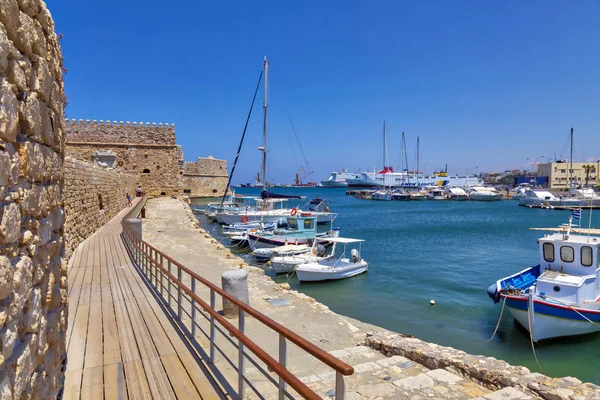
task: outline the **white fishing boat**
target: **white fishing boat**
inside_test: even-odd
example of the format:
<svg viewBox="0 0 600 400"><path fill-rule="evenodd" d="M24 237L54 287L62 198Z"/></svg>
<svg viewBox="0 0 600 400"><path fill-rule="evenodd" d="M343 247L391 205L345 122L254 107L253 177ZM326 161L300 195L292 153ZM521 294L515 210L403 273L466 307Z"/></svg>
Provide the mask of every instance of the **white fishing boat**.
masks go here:
<svg viewBox="0 0 600 400"><path fill-rule="evenodd" d="M580 189L575 189L574 194L576 199L583 200L585 208L590 206L595 207L600 207L600 196L591 188L584 188Z"/></svg>
<svg viewBox="0 0 600 400"><path fill-rule="evenodd" d="M566 208L577 208L583 206L585 202L581 199L560 197L555 196L547 190L531 189L526 192L526 195L519 200L519 205L534 208L552 208L557 207Z"/></svg>
<svg viewBox="0 0 600 400"><path fill-rule="evenodd" d="M333 244L343 244L343 250L340 257L334 257L314 262L298 265L296 268L297 279L301 282L313 281L334 280L348 278L368 271L368 263L360 257L361 243L365 240L337 237L324 239ZM347 245L358 243L359 249L351 248L350 257L346 257Z"/></svg>
<svg viewBox="0 0 600 400"><path fill-rule="evenodd" d="M488 295L496 302L502 302L520 324L530 332L532 341L537 342L545 339L584 334L600 331L600 230L574 227L572 223L573 218L581 218L581 209L574 210L568 224L555 228L531 228L551 232L538 239L539 251L539 264L499 280L488 289Z"/></svg>
<svg viewBox="0 0 600 400"><path fill-rule="evenodd" d="M373 200L382 201L391 201L392 199L393 194L390 190L378 190L374 191L371 195L371 199Z"/></svg>
<svg viewBox="0 0 600 400"><path fill-rule="evenodd" d="M326 180L320 181L320 187L327 188L347 188L348 186L347 180L351 179L355 179L360 175L356 173L349 173L345 168L341 171L335 171L331 173L330 177Z"/></svg>
<svg viewBox="0 0 600 400"><path fill-rule="evenodd" d="M287 216L286 229L276 229L272 231L260 231L248 233L248 242L251 249L255 250L259 248L270 248L277 247L289 244L300 245L307 245L311 246L315 240L319 240L327 238L339 236L339 228L331 229L324 232L317 232L316 227L316 214L308 212L300 212Z"/></svg>
<svg viewBox="0 0 600 400"><path fill-rule="evenodd" d="M502 193L498 192L495 188L491 187L476 186L469 188L468 196L470 200L475 201L495 201L502 200L504 197Z"/></svg>
<svg viewBox="0 0 600 400"><path fill-rule="evenodd" d="M310 251L299 254L289 254L289 252L283 252L273 249L270 261L270 265L273 271L278 274L283 273L287 273L293 271L298 265L303 264L317 262L334 257L335 251L335 242L330 252L327 251L324 246L315 241L310 249Z"/></svg>
<svg viewBox="0 0 600 400"><path fill-rule="evenodd" d="M461 201L468 200L468 196L465 190L457 187L458 188L450 188L446 189L445 193L448 200L457 201Z"/></svg>
<svg viewBox="0 0 600 400"><path fill-rule="evenodd" d="M446 200L446 195L443 189L439 188L434 188L436 189L432 189L427 193L426 198L428 200Z"/></svg>
<svg viewBox="0 0 600 400"><path fill-rule="evenodd" d="M260 261L267 261L271 259L275 253L284 256L288 256L299 255L311 252L312 247L305 244L299 245L289 244L281 246L266 248L258 248L252 251L252 256L256 259Z"/></svg>

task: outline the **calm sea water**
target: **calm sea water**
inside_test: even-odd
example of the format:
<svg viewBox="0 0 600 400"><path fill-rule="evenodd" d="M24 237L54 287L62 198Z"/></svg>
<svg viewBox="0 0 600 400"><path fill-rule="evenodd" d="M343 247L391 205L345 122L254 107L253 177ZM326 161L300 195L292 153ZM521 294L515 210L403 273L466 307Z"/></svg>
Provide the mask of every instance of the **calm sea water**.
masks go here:
<svg viewBox="0 0 600 400"><path fill-rule="evenodd" d="M489 342L499 317L502 304L496 304L487 296L486 289L498 279L538 263L538 248L536 240L543 232L529 231L529 227L553 227L568 221L569 211L542 210L519 207L516 201L509 200L492 203L437 201L379 202L355 199L345 195L345 189L299 188L274 189L278 193L303 194L308 198L321 197L329 200L331 210L340 213L333 225L341 227L341 236L365 239L362 248L362 257L370 263L369 273L344 280L320 283L300 283L293 277L288 281L293 288L315 298L336 312L398 332L411 334L423 340L457 348L470 353L496 357L515 365L522 365L539 372L534 360L528 334L516 324L506 309L496 338ZM552 376L575 376L582 380L600 384L600 369L592 367L600 361L600 333L587 336L556 340L535 347L543 373ZM600 227L600 210L592 213L592 226ZM259 194L258 189L238 189L236 193ZM213 223L208 229L217 236L220 228ZM587 227L589 212L584 210L582 219ZM437 302L433 307L428 303L432 298Z"/></svg>

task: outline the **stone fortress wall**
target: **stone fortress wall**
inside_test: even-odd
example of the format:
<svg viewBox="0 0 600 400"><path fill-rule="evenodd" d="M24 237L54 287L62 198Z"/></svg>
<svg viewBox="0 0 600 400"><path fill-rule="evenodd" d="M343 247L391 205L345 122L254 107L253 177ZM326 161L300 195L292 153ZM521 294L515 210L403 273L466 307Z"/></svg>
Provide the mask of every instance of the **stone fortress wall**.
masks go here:
<svg viewBox="0 0 600 400"><path fill-rule="evenodd" d="M181 193L180 182L179 151L175 141L175 131L174 124L138 123L122 122L72 120L66 124L65 147L65 155L89 163L93 163L95 154L99 152L111 152L116 155L114 168L135 175L138 183L149 196L172 195L177 195Z"/></svg>
<svg viewBox="0 0 600 400"><path fill-rule="evenodd" d="M222 195L226 187L228 174L226 161L212 158L212 156L192 162L183 162L182 146L176 145L175 124L124 122L73 119L66 123L65 155L91 164L99 153L112 153L115 157L113 168L135 175L143 190L151 196L165 195L170 196L209 197Z"/></svg>
<svg viewBox="0 0 600 400"><path fill-rule="evenodd" d="M67 322L67 284L63 242L64 211L62 205L63 175L63 116L64 96L62 56L53 21L44 3L38 0L0 0L0 9L0 398L33 398L38 399L57 398L64 378L62 371L66 356L65 345Z"/></svg>
<svg viewBox="0 0 600 400"><path fill-rule="evenodd" d="M65 178L64 193L64 209L66 217L65 226L65 246L66 256L69 257L79 244L106 223L127 205L125 196L127 192L134 198L137 179L134 175L112 169L103 168L68 157L64 161L64 174Z"/></svg>
<svg viewBox="0 0 600 400"><path fill-rule="evenodd" d="M183 166L182 183L183 192L191 197L203 197L222 196L226 188L228 179L227 162L226 160L215 159L211 156L204 158L198 158L198 160L193 162L185 162Z"/></svg>

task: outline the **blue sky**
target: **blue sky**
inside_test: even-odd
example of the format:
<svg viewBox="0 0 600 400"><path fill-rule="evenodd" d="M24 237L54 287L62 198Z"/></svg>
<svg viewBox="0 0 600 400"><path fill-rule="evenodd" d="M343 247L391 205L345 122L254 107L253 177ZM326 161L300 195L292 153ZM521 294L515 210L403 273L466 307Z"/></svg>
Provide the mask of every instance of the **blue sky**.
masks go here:
<svg viewBox="0 0 600 400"><path fill-rule="evenodd" d="M313 172L308 180L326 179L330 171L345 167L350 170L382 168L382 121L387 120L390 164L399 166L401 131L406 133L410 168L414 167L416 136L421 138L422 167L428 172L448 164L449 172L455 173L523 168L536 157L569 157L565 141L571 126L575 127L577 156L580 160L600 158L600 0L460 1L228 1L100 1L48 0L47 4L55 20L57 32L65 34L61 42L66 68L67 118L176 123L177 142L183 145L186 160L211 155L233 162L264 54L270 59L269 154L269 178L276 182L291 182L296 171L305 166L284 107L284 103ZM233 183L249 182L261 166L258 148L262 141L262 96L260 92Z"/></svg>

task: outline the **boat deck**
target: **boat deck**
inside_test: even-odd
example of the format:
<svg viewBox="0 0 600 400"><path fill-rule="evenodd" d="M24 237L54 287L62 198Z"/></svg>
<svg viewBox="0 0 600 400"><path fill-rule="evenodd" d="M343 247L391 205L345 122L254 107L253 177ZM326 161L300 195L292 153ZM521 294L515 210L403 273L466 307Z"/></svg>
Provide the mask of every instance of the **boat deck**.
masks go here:
<svg viewBox="0 0 600 400"><path fill-rule="evenodd" d="M120 237L121 229L120 221L131 208L126 208L77 248L70 260L68 270L69 296L69 322L66 336L67 346L66 376L63 395L63 399L128 399L154 398L159 399L217 399L225 397L202 363L148 288L133 264Z"/></svg>

